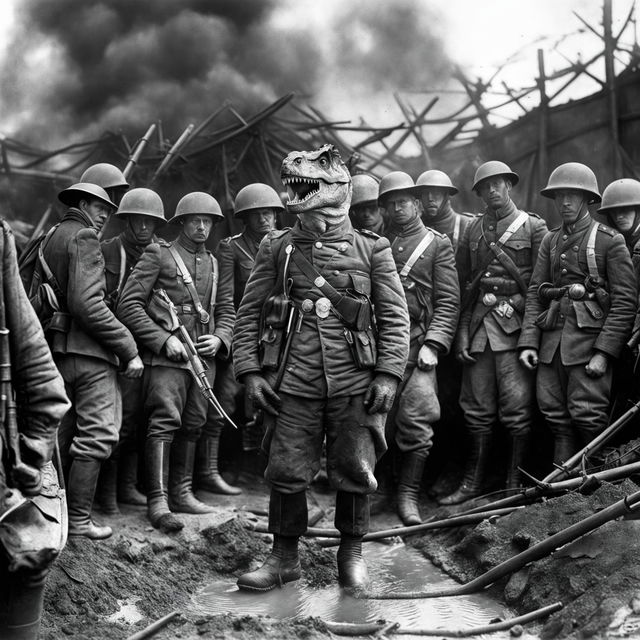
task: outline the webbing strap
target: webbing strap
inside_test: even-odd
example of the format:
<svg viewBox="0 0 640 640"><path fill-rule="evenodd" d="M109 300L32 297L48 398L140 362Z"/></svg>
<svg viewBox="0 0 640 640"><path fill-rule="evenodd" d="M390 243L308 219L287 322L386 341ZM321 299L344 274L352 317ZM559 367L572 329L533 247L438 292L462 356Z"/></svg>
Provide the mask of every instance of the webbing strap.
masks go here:
<svg viewBox="0 0 640 640"><path fill-rule="evenodd" d="M461 224L461 220L460 216L456 215L454 226L453 237L453 243L452 243L454 251L456 252L459 241L460 232Z"/></svg>
<svg viewBox="0 0 640 640"><path fill-rule="evenodd" d="M519 216L512 222L502 235L497 241L497 245L502 245L506 243L513 234L525 223L529 216L528 212L521 211Z"/></svg>
<svg viewBox="0 0 640 640"><path fill-rule="evenodd" d="M169 250L175 261L178 273L182 279L188 291L194 306L201 316L201 320L204 324L209 321L209 315L204 308L201 302L191 276L182 258L174 246L169 246ZM214 265L213 282L214 288L217 284L217 280L215 270L215 263L211 263ZM207 318L206 322L203 321L205 316L206 313ZM213 289L212 291L212 302L213 300Z"/></svg>
<svg viewBox="0 0 640 640"><path fill-rule="evenodd" d="M428 247L434 239L435 237L434 233L428 229L427 233L416 247L399 273L400 277L403 278L408 275L420 256Z"/></svg>
<svg viewBox="0 0 640 640"><path fill-rule="evenodd" d="M591 230L587 241L586 250L586 259L590 277L595 280L599 280L599 274L596 260L595 247L598 228L599 224L595 222Z"/></svg>

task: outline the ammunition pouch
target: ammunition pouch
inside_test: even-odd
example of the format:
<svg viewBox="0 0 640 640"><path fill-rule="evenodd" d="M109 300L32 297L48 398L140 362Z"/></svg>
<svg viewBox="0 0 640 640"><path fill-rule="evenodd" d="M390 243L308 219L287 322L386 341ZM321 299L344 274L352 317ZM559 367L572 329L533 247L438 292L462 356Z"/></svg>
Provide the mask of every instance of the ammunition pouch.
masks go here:
<svg viewBox="0 0 640 640"><path fill-rule="evenodd" d="M556 299L551 301L548 308L538 315L535 321L535 325L543 331L547 331L555 329L558 321L560 308L560 300Z"/></svg>
<svg viewBox="0 0 640 640"><path fill-rule="evenodd" d="M372 369L375 367L377 360L377 349L376 340L372 330L352 330L345 327L344 331L344 335L357 368L361 370Z"/></svg>
<svg viewBox="0 0 640 640"><path fill-rule="evenodd" d="M178 330L179 324L168 302L164 300L158 290L154 290L148 302L146 311L150 318L166 331L172 333Z"/></svg>
<svg viewBox="0 0 640 640"><path fill-rule="evenodd" d="M288 297L283 294L276 294L271 296L265 301L262 314L263 318L263 326L270 327L276 329L285 329L289 318L290 304Z"/></svg>
<svg viewBox="0 0 640 640"><path fill-rule="evenodd" d="M45 569L53 562L65 546L67 535L67 515L65 492L59 486L57 472L50 461L41 470L43 485L39 495L26 499L13 508L9 509L0 515L0 542L4 548L8 561L8 571L33 570Z"/></svg>
<svg viewBox="0 0 640 640"><path fill-rule="evenodd" d="M278 368L280 364L285 327L275 328L272 326L265 326L260 337L259 346L260 362L261 368L274 370Z"/></svg>
<svg viewBox="0 0 640 640"><path fill-rule="evenodd" d="M573 301L573 305L576 315L576 321L579 328L582 329L600 330L604 324L606 318L606 314L599 303L598 299L594 300Z"/></svg>

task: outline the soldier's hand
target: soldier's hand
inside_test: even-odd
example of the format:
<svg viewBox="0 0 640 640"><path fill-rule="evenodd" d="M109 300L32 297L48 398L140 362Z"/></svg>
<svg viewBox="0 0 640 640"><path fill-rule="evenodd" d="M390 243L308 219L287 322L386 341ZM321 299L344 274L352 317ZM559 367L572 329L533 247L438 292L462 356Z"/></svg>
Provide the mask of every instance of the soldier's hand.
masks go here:
<svg viewBox="0 0 640 640"><path fill-rule="evenodd" d="M216 355L222 344L222 340L217 336L207 334L198 337L197 343L195 344L198 355L202 357L213 357Z"/></svg>
<svg viewBox="0 0 640 640"><path fill-rule="evenodd" d="M370 384L365 394L364 400L364 404L367 409L367 413L371 415L378 413L387 413L390 409L392 405L398 384L398 380L394 377L388 374L378 374Z"/></svg>
<svg viewBox="0 0 640 640"><path fill-rule="evenodd" d="M123 376L130 378L138 378L142 376L144 368L144 364L139 356L135 356L133 359L128 362L126 367L122 373Z"/></svg>
<svg viewBox="0 0 640 640"><path fill-rule="evenodd" d="M535 349L530 348L522 350L519 356L519 360L522 365L527 369L532 371L536 369L538 362L538 351Z"/></svg>
<svg viewBox="0 0 640 640"><path fill-rule="evenodd" d="M243 379L246 389L246 395L248 399L256 409L261 409L274 416L278 416L278 411L281 406L281 400L264 377L258 374L247 374Z"/></svg>
<svg viewBox="0 0 640 640"><path fill-rule="evenodd" d="M171 335L165 343L164 347L167 357L171 360L176 362L188 360L188 355L184 346L178 337Z"/></svg>
<svg viewBox="0 0 640 640"><path fill-rule="evenodd" d="M456 355L456 359L460 362L464 364L472 364L477 362L476 358L470 355L468 348L462 348Z"/></svg>
<svg viewBox="0 0 640 640"><path fill-rule="evenodd" d="M604 354L600 353L595 353L589 362L585 367L586 372L587 376L592 378L596 378L600 377L606 373L608 364L607 358Z"/></svg>
<svg viewBox="0 0 640 640"><path fill-rule="evenodd" d="M419 369L427 371L433 370L438 365L438 352L430 346L425 343L421 348L418 355L417 364Z"/></svg>

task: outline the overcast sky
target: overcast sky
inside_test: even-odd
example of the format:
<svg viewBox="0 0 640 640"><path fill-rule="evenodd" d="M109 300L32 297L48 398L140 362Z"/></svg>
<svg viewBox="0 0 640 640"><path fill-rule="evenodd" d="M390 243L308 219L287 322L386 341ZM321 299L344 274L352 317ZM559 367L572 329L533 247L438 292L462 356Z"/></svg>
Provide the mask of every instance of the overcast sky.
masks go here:
<svg viewBox="0 0 640 640"><path fill-rule="evenodd" d="M398 124L403 118L392 95L396 90L419 111L433 94L419 93L425 89L460 89L448 72L440 72L438 57L418 61L412 54L422 51L421 35L440 42L445 55L472 78L488 79L498 66L513 57L491 88L502 92L502 79L515 89L533 84L537 73L536 48L544 48L548 75L567 65L560 53L572 60L587 59L602 45L598 38L586 30L572 12L576 11L596 29L601 29L602 0L405 0L399 3L388 0L274 0L263 21L277 43L263 42L262 47L279 46L297 37L307 40L313 39L319 65L325 67L314 78L311 100L334 119L357 121L361 116L372 125ZM44 81L48 87L65 79L65 60L48 40L37 37L21 39L22 52L20 58L25 70L20 76L21 85L6 83L0 96L0 133L11 133L30 119L56 116L41 111L28 114L30 92L38 95ZM46 7L50 13L57 0L4 0L0 0L0 67L11 53L12 39L19 26L15 10L20 3ZM412 5L419 23L399 28L383 43L387 50L379 51L380 23L393 22L395 7ZM631 0L614 0L614 34L619 29L632 4ZM360 66L364 75L370 70L361 64L374 57L381 77L375 82L358 76ZM289 86L266 77L264 92L300 91L300 86ZM126 118L122 104L119 109L94 119L98 126L112 126L117 113ZM573 97L596 90L599 85L588 79L565 96ZM452 103L442 99L432 115L445 115ZM522 101L527 108L536 105L539 96L535 93ZM514 108L495 124L501 124L522 112ZM12 102L13 90L25 92L21 100ZM603 65L593 66L593 72L602 76ZM629 29L626 40L633 43L633 31ZM129 0L128 4L145 3L150 0ZM433 67L428 74L421 71L421 64L426 68ZM266 65L265 75L277 67ZM253 78L253 90L262 90ZM101 4L84 0L84 6ZM69 14L61 22L74 21ZM180 0L171 0L174 6L181 4ZM46 93L37 97L46 102ZM313 60L304 62L311 69ZM155 0L163 5L168 0ZM374 30L367 30L376 21ZM301 61L291 60L293 66Z"/></svg>

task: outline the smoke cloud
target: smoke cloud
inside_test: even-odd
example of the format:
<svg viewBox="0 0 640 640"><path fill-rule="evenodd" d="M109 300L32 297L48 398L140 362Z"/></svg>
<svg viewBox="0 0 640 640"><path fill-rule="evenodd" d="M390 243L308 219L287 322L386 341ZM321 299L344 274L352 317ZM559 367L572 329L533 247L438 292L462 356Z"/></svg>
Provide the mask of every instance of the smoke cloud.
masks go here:
<svg viewBox="0 0 640 640"><path fill-rule="evenodd" d="M447 78L450 67L442 37L439 17L421 0L398 0L394 3L359 0L347 3L296 0L107 0L88 2L84 0L21 0L17 5L17 21L12 43L0 69L0 90L4 132L41 148L94 138L108 130L139 136L152 121L162 120L166 137L176 138L189 122L199 122L228 98L245 115L263 107L285 93L293 90L337 119L355 119L358 108L370 112L378 106L381 117L393 110L396 123L402 119L393 103L393 90L431 87Z"/></svg>

